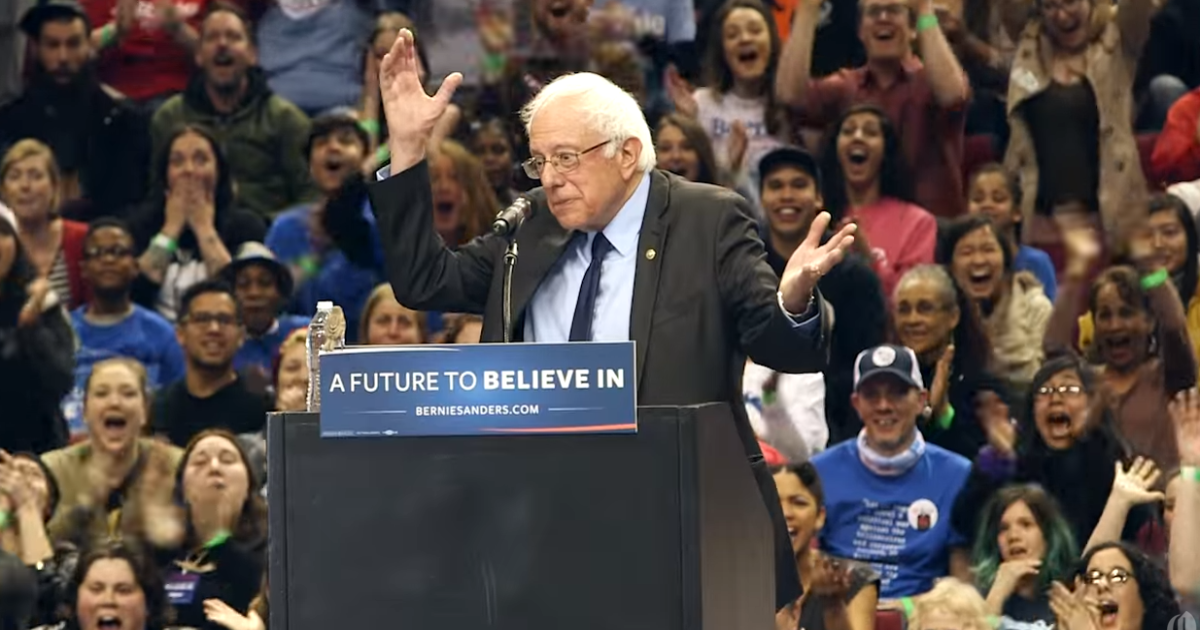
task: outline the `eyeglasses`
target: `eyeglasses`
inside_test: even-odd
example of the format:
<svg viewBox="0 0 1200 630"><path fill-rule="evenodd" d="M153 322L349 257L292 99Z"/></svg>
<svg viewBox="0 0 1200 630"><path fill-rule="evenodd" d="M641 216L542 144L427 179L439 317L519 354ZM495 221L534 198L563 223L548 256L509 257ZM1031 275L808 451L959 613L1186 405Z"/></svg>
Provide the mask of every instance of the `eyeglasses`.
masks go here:
<svg viewBox="0 0 1200 630"><path fill-rule="evenodd" d="M239 323L239 319L234 315L223 313L205 313L204 312L187 315L180 320L185 324L201 328L206 328L210 327L215 323L220 328L227 328L235 326Z"/></svg>
<svg viewBox="0 0 1200 630"><path fill-rule="evenodd" d="M863 9L863 14L868 18L872 20L878 20L883 17L898 17L906 15L909 10L908 5L897 3L895 4L880 4L868 6Z"/></svg>
<svg viewBox="0 0 1200 630"><path fill-rule="evenodd" d="M937 304L929 301L921 300L914 304L906 301L900 302L896 309L898 315L909 315L915 312L919 315L924 316L929 316L941 311L949 310L948 306L944 304Z"/></svg>
<svg viewBox="0 0 1200 630"><path fill-rule="evenodd" d="M536 180L541 179L541 173L546 164L550 163L561 174L567 173L578 167L582 156L612 142L611 138L582 151L575 152L571 151L563 151L548 157L534 156L521 163L525 174L530 178Z"/></svg>
<svg viewBox="0 0 1200 630"><path fill-rule="evenodd" d="M1037 396L1042 397L1048 397L1056 393L1062 396L1075 396L1080 395L1084 391L1082 387L1078 385L1064 385L1060 386L1045 386L1039 387L1036 391Z"/></svg>
<svg viewBox="0 0 1200 630"><path fill-rule="evenodd" d="M1126 569L1119 567L1115 567L1107 573L1097 570L1093 570L1086 572L1083 576L1083 581L1088 585L1095 585L1102 581L1106 582L1110 587L1114 587L1126 584L1131 577L1131 573Z"/></svg>
<svg viewBox="0 0 1200 630"><path fill-rule="evenodd" d="M123 258L133 255L133 249L123 246L115 245L106 247L91 247L84 250L83 254L85 259L89 260L107 257L116 258Z"/></svg>

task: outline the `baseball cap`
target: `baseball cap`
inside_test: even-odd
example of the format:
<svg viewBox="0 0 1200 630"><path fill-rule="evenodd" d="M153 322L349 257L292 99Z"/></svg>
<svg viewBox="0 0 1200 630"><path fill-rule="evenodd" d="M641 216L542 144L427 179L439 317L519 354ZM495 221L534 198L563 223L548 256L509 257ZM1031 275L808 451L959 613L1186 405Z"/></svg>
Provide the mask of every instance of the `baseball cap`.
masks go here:
<svg viewBox="0 0 1200 630"><path fill-rule="evenodd" d="M925 387L917 358L912 350L903 346L887 344L867 349L859 353L855 361L853 373L855 391L868 379L883 374L893 375L910 386L922 389Z"/></svg>
<svg viewBox="0 0 1200 630"><path fill-rule="evenodd" d="M43 24L48 20L70 18L77 17L83 19L89 30L91 29L89 17L77 0L38 0L36 4L26 11L19 23L21 29L29 38L38 38Z"/></svg>
<svg viewBox="0 0 1200 630"><path fill-rule="evenodd" d="M277 259L271 250L262 243L250 241L242 244L233 260L221 270L221 278L231 286L236 285L236 277L239 271L249 265L254 264L264 265L272 271L276 278L280 294L286 299L290 297L293 289L293 279L290 271L281 263Z"/></svg>
<svg viewBox="0 0 1200 630"><path fill-rule="evenodd" d="M821 175L819 167L814 157L807 151L796 146L786 145L770 151L763 156L759 163L760 180L758 184L760 188L768 175L777 168L784 166L795 166L808 173L813 179L818 189L822 186Z"/></svg>

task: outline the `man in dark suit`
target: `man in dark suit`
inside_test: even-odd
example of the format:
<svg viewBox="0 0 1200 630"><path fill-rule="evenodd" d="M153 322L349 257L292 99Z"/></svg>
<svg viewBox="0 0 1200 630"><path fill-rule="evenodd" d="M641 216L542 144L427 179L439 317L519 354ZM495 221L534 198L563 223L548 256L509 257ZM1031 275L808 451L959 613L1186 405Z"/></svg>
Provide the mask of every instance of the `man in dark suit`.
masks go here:
<svg viewBox="0 0 1200 630"><path fill-rule="evenodd" d="M824 212L792 256L780 281L768 265L746 200L727 190L688 182L654 169L655 159L649 129L636 101L603 77L585 73L561 77L543 88L521 113L530 136L531 159L523 163L526 173L544 184L530 195L533 209L516 237L520 253L512 280L512 339L527 341L635 340L638 401L644 405L686 405L726 401L738 418L738 430L776 530L778 609L791 604L801 592L777 494L745 414L740 385L746 353L759 363L784 372L818 371L825 367L827 335L816 281L841 259L852 242L853 225L842 229L823 246L819 241L830 219ZM503 340L502 294L505 239L489 235L451 252L433 230L431 189L424 157L428 137L462 77L452 73L433 97L426 95L417 77L411 34L405 29L381 64L381 84L389 127L390 177L369 187L396 299L413 309L484 313L483 341Z"/></svg>

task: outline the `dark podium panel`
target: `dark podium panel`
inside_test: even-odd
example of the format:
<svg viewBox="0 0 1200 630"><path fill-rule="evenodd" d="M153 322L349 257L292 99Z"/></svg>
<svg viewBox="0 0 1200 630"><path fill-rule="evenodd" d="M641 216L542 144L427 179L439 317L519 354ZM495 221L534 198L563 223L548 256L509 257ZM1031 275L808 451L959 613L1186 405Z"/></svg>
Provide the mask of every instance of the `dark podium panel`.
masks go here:
<svg viewBox="0 0 1200 630"><path fill-rule="evenodd" d="M270 583L272 630L336 630L342 627L415 630L759 630L773 627L774 573L771 524L725 405L640 409L637 435L600 435L321 439L317 414L272 414L269 419Z"/></svg>

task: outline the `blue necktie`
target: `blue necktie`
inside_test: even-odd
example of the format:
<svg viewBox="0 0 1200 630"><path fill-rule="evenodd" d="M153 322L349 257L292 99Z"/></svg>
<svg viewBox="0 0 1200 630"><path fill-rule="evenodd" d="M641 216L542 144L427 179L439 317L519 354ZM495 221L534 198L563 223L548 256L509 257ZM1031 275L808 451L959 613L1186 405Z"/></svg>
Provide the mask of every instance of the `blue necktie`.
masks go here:
<svg viewBox="0 0 1200 630"><path fill-rule="evenodd" d="M592 328L597 296L599 292L601 269L604 257L612 248L611 244L602 233L597 233L594 238L591 249L591 261L583 277L570 330L569 341L592 341Z"/></svg>

